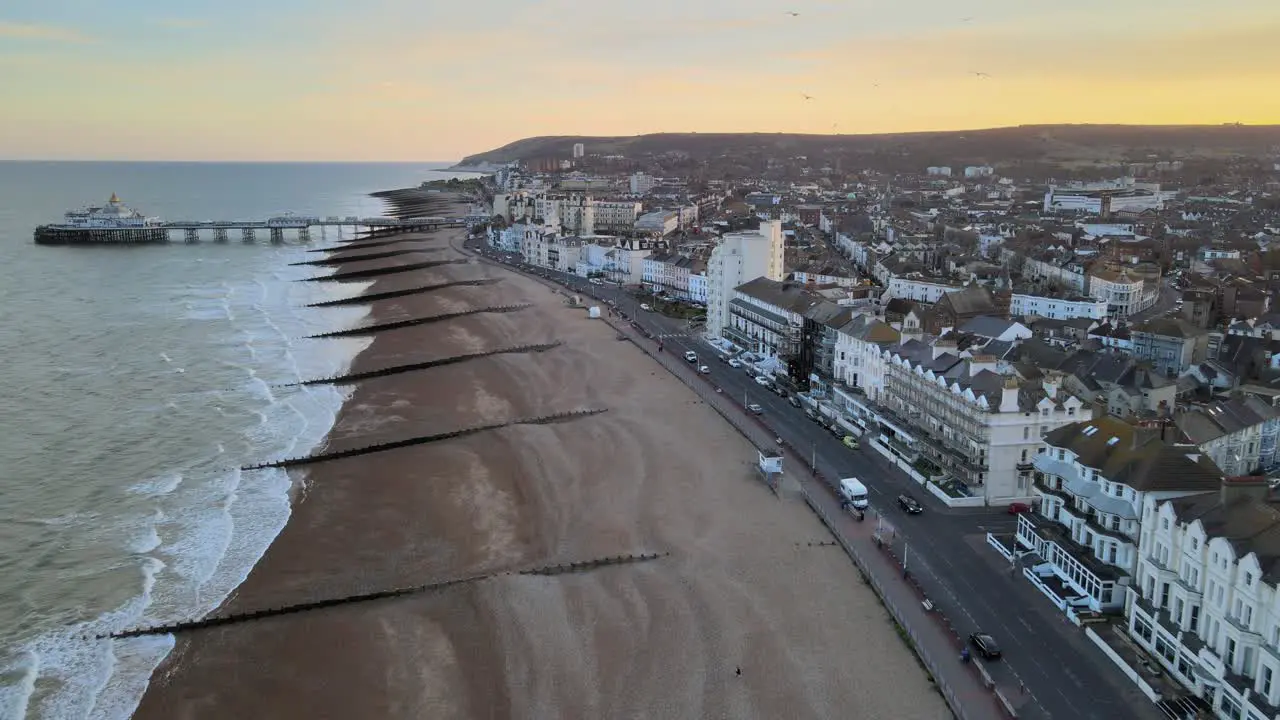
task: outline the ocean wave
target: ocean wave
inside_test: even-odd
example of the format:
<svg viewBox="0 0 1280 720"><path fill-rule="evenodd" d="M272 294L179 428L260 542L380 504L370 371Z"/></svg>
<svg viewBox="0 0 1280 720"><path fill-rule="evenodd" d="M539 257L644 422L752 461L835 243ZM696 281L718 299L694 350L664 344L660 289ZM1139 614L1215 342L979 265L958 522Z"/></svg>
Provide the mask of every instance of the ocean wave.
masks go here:
<svg viewBox="0 0 1280 720"><path fill-rule="evenodd" d="M193 413L214 413L223 423L239 425L238 436L209 437L204 456L183 458L179 466L142 479L124 488L136 501L150 504L150 512L109 523L97 513L80 511L39 520L52 527L85 527L95 522L103 529L83 535L101 542L116 536L122 554L117 565L138 568L137 593L118 607L88 621L39 635L21 647L15 660L0 671L0 718L127 718L136 709L152 673L175 645L172 635L111 641L84 639L138 625L202 617L217 608L243 582L286 523L290 513L291 478L281 469L241 473L238 464L308 452L324 439L348 393L331 386L272 387L307 378L344 372L371 340L320 342L299 340L305 335L361 322L366 312L361 308L306 309L301 306L333 295L314 283L287 283L288 278L306 275L290 268L270 271L271 280L251 279L199 287L180 287L171 306L184 319L209 324L209 357L177 344L148 356L158 372L168 372L173 393L165 402L174 417L190 420ZM215 377L225 390L197 387ZM183 376L172 376L171 363L189 368Z"/></svg>

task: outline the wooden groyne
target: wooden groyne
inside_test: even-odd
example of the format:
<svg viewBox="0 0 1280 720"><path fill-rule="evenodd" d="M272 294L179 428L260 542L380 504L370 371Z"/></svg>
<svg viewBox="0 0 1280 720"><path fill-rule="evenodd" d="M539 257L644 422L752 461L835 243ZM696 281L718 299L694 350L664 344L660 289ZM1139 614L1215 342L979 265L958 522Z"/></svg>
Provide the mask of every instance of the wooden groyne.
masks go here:
<svg viewBox="0 0 1280 720"><path fill-rule="evenodd" d="M437 253L442 252L448 248L415 248L413 249L403 249L359 255L352 255L341 257L326 258L318 260L290 263L289 266L325 266L340 265L345 263L366 261L418 253Z"/></svg>
<svg viewBox="0 0 1280 720"><path fill-rule="evenodd" d="M354 457L457 438L493 430L522 425L544 425L570 421L607 412L607 409L583 409L462 429L441 433L373 444L361 447L242 466L241 470L247 471L274 468L285 468Z"/></svg>
<svg viewBox="0 0 1280 720"><path fill-rule="evenodd" d="M374 268L341 272L323 276L300 279L304 282L339 281L355 280L381 276L448 265L463 264L468 264L474 261L468 258L447 260L427 261L390 267Z"/></svg>
<svg viewBox="0 0 1280 720"><path fill-rule="evenodd" d="M562 345L560 341L548 343L523 345L459 355L415 363L394 366L368 371L307 380L297 383L288 384L284 387L297 386L306 386L326 384L348 384L364 380L435 368L493 356L508 354L528 354L544 352Z"/></svg>
<svg viewBox="0 0 1280 720"><path fill-rule="evenodd" d="M358 336L432 323L440 322L476 314L496 314L520 311L532 307L531 302L511 305L486 307L438 315L422 318L415 318L325 333L310 336L306 339L316 339Z"/></svg>
<svg viewBox="0 0 1280 720"><path fill-rule="evenodd" d="M184 632L235 624L345 605L437 591L452 587L470 584L512 573L508 572L494 572L461 577L428 584L355 594L258 610L157 625L135 627L97 635L97 639L117 639ZM636 553L625 555L597 558L579 562L520 570L515 574L548 576L584 572L605 567L648 562L669 556L669 553Z"/></svg>
<svg viewBox="0 0 1280 720"><path fill-rule="evenodd" d="M341 245L322 248L308 249L306 253L324 253L343 252L355 249L370 249L408 243L420 243L431 242L434 238L412 237L403 236L385 240L365 241L361 238L346 241Z"/></svg>
<svg viewBox="0 0 1280 720"><path fill-rule="evenodd" d="M423 286L407 289L365 294L349 298L344 298L308 304L304 307L325 307L360 304L381 300L435 291L452 287L467 286L482 286L502 282L497 278L490 278L486 279L462 280Z"/></svg>

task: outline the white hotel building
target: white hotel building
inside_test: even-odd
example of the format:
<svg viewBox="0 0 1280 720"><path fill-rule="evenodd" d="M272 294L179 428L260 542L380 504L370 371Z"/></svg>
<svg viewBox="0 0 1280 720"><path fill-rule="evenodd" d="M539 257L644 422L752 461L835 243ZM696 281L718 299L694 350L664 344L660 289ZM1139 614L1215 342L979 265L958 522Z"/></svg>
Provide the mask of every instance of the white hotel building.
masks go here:
<svg viewBox="0 0 1280 720"><path fill-rule="evenodd" d="M758 231L726 233L712 252L707 266L707 334L719 338L730 325L730 302L735 299L735 288L751 280L762 277L781 282L784 276L784 239L780 221L761 221Z"/></svg>
<svg viewBox="0 0 1280 720"><path fill-rule="evenodd" d="M1128 627L1130 635L1160 663L1167 673L1213 707L1215 717L1225 720L1273 720L1280 716L1280 541L1280 509L1263 478L1244 477L1224 479L1218 491L1172 500L1148 499L1144 504L1136 584L1130 588Z"/></svg>
<svg viewBox="0 0 1280 720"><path fill-rule="evenodd" d="M1216 489L1222 474L1194 445L1174 446L1160 440L1159 431L1135 427L1110 415L1074 423L1047 434L1042 452L1034 457L1035 487L1040 501L1035 513L1019 515L1016 540L1023 555L1024 575L1061 610L1116 611L1122 609L1141 554L1139 545L1141 509L1147 500L1157 502Z"/></svg>
<svg viewBox="0 0 1280 720"><path fill-rule="evenodd" d="M1062 320L1076 318L1087 318L1104 321L1108 315L1108 300L1079 296L1067 296L1057 297L1024 293L1012 293L1009 314L1013 316L1036 316L1045 318Z"/></svg>

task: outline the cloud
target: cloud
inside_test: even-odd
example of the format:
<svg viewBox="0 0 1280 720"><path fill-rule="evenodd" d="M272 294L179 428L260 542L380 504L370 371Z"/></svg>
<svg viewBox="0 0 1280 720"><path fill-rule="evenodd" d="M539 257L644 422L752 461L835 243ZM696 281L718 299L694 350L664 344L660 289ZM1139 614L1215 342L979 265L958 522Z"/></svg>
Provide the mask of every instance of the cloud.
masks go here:
<svg viewBox="0 0 1280 720"><path fill-rule="evenodd" d="M208 24L206 20L198 18L163 18L155 21L156 25L172 29L193 29L203 27Z"/></svg>
<svg viewBox="0 0 1280 720"><path fill-rule="evenodd" d="M90 38L73 28L33 24L16 23L0 21L0 38L7 39L29 40L70 43L82 43L89 42Z"/></svg>

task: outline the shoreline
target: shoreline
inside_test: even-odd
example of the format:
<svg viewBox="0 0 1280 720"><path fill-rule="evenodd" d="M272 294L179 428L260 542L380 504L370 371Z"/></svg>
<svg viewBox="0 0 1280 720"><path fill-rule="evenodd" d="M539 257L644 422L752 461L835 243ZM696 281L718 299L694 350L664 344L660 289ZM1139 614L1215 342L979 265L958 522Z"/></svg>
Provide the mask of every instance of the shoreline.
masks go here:
<svg viewBox="0 0 1280 720"><path fill-rule="evenodd" d="M749 443L690 390L609 328L564 305L555 289L475 261L378 276L362 295L440 284L440 289L373 300L363 326L520 302L533 306L510 314L472 315L378 334L350 365L354 373L513 346L561 343L542 352L490 356L358 382L316 453L597 406L607 414L551 425L518 425L437 443L308 466L284 530L217 613L252 610L491 572L496 578L443 590L186 633L152 679L135 718L251 716L290 717L778 717L825 717L856 704L867 718L943 718L949 714L845 557L805 545L824 531L806 506L782 503L751 477ZM671 552L659 561L555 577L503 575L509 571L637 552ZM457 231L437 231L414 243L456 258ZM341 263L343 270L412 265L415 254ZM888 698L881 688L890 681L909 693Z"/></svg>

